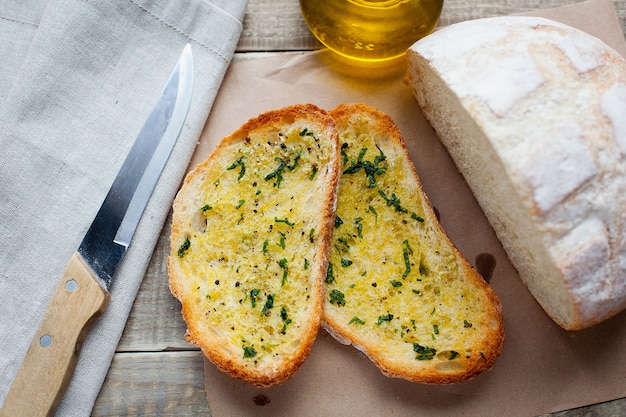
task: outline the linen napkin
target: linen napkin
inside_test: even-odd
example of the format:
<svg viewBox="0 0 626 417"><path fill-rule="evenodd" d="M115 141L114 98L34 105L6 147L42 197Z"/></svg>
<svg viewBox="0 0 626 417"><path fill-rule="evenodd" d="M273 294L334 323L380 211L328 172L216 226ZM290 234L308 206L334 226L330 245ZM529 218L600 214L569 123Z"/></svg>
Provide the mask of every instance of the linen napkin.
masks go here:
<svg viewBox="0 0 626 417"><path fill-rule="evenodd" d="M154 192L110 290L111 298L107 311L94 325L83 346L73 378L57 412L57 416L86 416L90 413L108 368L157 240L239 39L247 0L47 0L28 0L0 5L0 52L4 59L0 65L0 402L4 400L60 277L99 208L137 134L158 98L185 44L191 43L194 60L194 87L191 107L181 134Z"/></svg>

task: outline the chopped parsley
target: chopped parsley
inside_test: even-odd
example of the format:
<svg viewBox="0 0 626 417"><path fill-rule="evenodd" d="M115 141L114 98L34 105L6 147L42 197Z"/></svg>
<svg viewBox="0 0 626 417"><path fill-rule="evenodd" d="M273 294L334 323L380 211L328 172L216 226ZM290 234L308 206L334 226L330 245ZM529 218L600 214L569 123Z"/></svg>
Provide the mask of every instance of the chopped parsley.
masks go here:
<svg viewBox="0 0 626 417"><path fill-rule="evenodd" d="M362 217L359 217L355 219L355 223L354 221L357 231L357 235L359 238L363 238L362 231L362 223L361 223L363 219Z"/></svg>
<svg viewBox="0 0 626 417"><path fill-rule="evenodd" d="M425 219L413 212L411 215L411 218L419 222L423 223L425 220Z"/></svg>
<svg viewBox="0 0 626 417"><path fill-rule="evenodd" d="M189 249L191 244L189 237L186 237L184 241L181 245L178 250L178 256L179 258L183 258L186 254L186 253Z"/></svg>
<svg viewBox="0 0 626 417"><path fill-rule="evenodd" d="M417 353L416 359L419 360L432 360L434 357L436 353L436 349L428 347L429 346L423 346L417 343L413 343L413 351Z"/></svg>
<svg viewBox="0 0 626 417"><path fill-rule="evenodd" d="M294 171L298 167L301 156L302 151L298 151L293 158L291 166L286 161L279 157L276 157L275 160L279 163L276 169L268 174L264 178L266 182L275 178L276 180L274 184L275 187L280 188L280 185L283 179L283 172L286 168L289 171Z"/></svg>
<svg viewBox="0 0 626 417"><path fill-rule="evenodd" d="M367 148L362 148L359 153L357 161L351 161L351 165L346 168L343 172L343 174L354 174L363 169L366 175L368 188L374 188L376 185L376 176L382 175L386 172L387 168L386 166L381 166L380 163L386 160L386 157L378 146L376 146L379 151L379 155L376 156L373 162L364 160L363 159L368 150Z"/></svg>
<svg viewBox="0 0 626 417"><path fill-rule="evenodd" d="M269 294L271 295L268 295L267 299L262 309L261 314L268 315L270 314L270 310L273 308L274 304L274 299L275 295L273 294Z"/></svg>
<svg viewBox="0 0 626 417"><path fill-rule="evenodd" d="M258 289L253 289L250 291L250 295L252 308L256 308L257 300L259 298L257 298L260 292L260 290Z"/></svg>
<svg viewBox="0 0 626 417"><path fill-rule="evenodd" d="M244 353L243 354L243 358L250 358L256 356L257 352L256 351L253 347L249 346L243 346Z"/></svg>
<svg viewBox="0 0 626 417"><path fill-rule="evenodd" d="M288 270L287 264L287 260L286 258L282 258L279 262L279 266L283 269L283 274L281 284L281 286L285 286L283 285L287 282Z"/></svg>
<svg viewBox="0 0 626 417"><path fill-rule="evenodd" d="M296 223L290 222L288 218L280 219L276 217L275 216L274 221L277 223L283 223L289 226L294 226L295 224Z"/></svg>
<svg viewBox="0 0 626 417"><path fill-rule="evenodd" d="M334 227L336 228L340 227L343 223L343 220L337 215L335 216L335 220Z"/></svg>
<svg viewBox="0 0 626 417"><path fill-rule="evenodd" d="M329 262L326 275L325 282L325 283L329 284L335 282L335 277L333 271L333 264Z"/></svg>
<svg viewBox="0 0 626 417"><path fill-rule="evenodd" d="M330 302L331 304L335 304L338 306L345 306L346 303L345 298L345 294L337 289L333 289L330 293Z"/></svg>
<svg viewBox="0 0 626 417"><path fill-rule="evenodd" d="M391 206L394 207L395 211L398 212L403 213L407 213L408 211L407 209L401 206L401 203L399 197L394 193L392 193L391 197L387 196L387 195L383 190L379 189L378 193L386 202L387 206Z"/></svg>
<svg viewBox="0 0 626 417"><path fill-rule="evenodd" d="M377 325L381 326L380 325L385 322L391 322L394 316L392 315L394 314L388 314L386 315L382 315L378 317Z"/></svg>
<svg viewBox="0 0 626 417"><path fill-rule="evenodd" d="M365 321L356 316L354 316L349 322L348 324L356 323L361 325L365 324Z"/></svg>
<svg viewBox="0 0 626 417"><path fill-rule="evenodd" d="M406 240L402 243L406 246L403 249L403 257L405 265L405 270L402 276L402 279L404 279L410 274L411 270L411 263L409 258L409 254L410 255L414 254L408 242L408 240Z"/></svg>
<svg viewBox="0 0 626 417"><path fill-rule="evenodd" d="M280 313L280 316L283 321L283 326L280 332L281 334L285 334L287 329L287 326L292 323L292 320L288 318L286 307L282 306Z"/></svg>
<svg viewBox="0 0 626 417"><path fill-rule="evenodd" d="M232 170L238 167L240 167L240 171L238 176L238 180L240 180L244 175L246 170L245 165L243 161L243 156L241 156L231 165L226 169L228 170Z"/></svg>

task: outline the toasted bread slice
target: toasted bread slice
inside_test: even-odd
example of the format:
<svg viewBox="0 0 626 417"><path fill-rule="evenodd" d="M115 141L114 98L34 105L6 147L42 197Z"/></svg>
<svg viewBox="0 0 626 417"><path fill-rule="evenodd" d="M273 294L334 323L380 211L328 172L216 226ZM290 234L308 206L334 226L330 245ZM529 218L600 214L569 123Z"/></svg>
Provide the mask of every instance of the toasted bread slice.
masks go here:
<svg viewBox="0 0 626 417"><path fill-rule="evenodd" d="M268 386L280 383L292 376L306 358L316 337L322 316L324 281L326 273L338 183L339 153L337 132L333 121L326 112L312 105L296 105L265 113L249 121L231 135L222 140L211 155L188 175L174 202L170 257L168 261L170 290L182 302L182 313L188 327L187 340L200 347L205 356L225 373L258 386Z"/></svg>
<svg viewBox="0 0 626 417"><path fill-rule="evenodd" d="M323 326L340 342L353 345L367 355L387 376L403 378L414 382L440 384L466 380L491 367L501 352L504 336L501 306L496 294L453 245L440 225L423 190L415 169L410 159L401 134L390 117L375 109L361 104L345 104L329 112L337 124L343 157L334 233L326 282L325 312Z"/></svg>

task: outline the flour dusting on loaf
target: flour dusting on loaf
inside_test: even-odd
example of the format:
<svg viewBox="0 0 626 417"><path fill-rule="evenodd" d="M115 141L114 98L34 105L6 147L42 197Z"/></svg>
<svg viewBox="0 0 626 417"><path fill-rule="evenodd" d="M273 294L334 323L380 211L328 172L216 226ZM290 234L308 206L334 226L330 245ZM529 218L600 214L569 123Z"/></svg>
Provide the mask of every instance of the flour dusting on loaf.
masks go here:
<svg viewBox="0 0 626 417"><path fill-rule="evenodd" d="M408 51L409 70L408 81L421 108L464 176L525 284L547 313L565 329L582 329L603 321L626 308L626 60L598 39L581 31L547 19L531 17L498 17L460 23L440 30L414 44Z"/></svg>

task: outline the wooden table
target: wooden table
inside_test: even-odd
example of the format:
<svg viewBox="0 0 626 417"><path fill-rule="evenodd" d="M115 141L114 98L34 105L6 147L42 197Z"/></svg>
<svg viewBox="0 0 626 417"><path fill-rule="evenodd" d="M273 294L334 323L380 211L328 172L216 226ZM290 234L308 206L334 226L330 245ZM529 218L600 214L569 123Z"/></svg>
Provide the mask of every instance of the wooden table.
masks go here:
<svg viewBox="0 0 626 417"><path fill-rule="evenodd" d="M184 340L186 326L181 317L179 302L172 297L168 289L166 259L169 252L168 238L170 226L169 219L162 232L107 376L93 410L93 416L210 416L204 385L203 357L199 350ZM253 53L268 53L311 50L321 47L308 30L301 16L297 0L249 0L242 36L234 60L245 59ZM566 5L577 0L484 0L477 2L470 0L446 0L440 23L446 25L464 20ZM626 416L626 398L552 414L550 416ZM626 0L614 0L623 31L626 36Z"/></svg>

